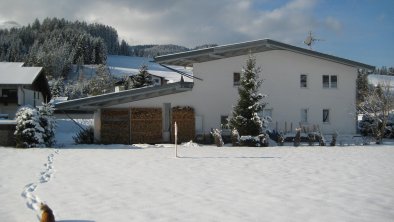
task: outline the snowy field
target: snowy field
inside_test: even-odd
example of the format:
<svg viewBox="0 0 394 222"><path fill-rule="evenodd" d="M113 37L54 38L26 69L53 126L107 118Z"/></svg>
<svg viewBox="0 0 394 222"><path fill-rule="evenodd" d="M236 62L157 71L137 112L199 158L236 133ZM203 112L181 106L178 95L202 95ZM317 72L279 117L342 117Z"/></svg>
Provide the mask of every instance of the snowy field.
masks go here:
<svg viewBox="0 0 394 222"><path fill-rule="evenodd" d="M121 221L298 221L394 221L394 147L389 145L376 146L328 147L279 147L265 148L194 146L188 144L180 147L179 151L181 158L175 158L172 145L140 145L136 146L116 145L67 146L59 149L26 149L0 148L0 221L10 222L17 221L38 221L37 202L44 201L54 210L57 221L68 222Z"/></svg>

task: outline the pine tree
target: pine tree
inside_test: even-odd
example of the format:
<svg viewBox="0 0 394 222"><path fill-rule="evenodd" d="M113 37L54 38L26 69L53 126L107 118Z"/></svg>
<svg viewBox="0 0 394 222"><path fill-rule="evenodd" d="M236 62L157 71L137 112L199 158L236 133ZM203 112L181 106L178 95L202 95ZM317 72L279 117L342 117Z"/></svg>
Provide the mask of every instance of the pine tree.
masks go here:
<svg viewBox="0 0 394 222"><path fill-rule="evenodd" d="M148 72L148 66L145 64L143 64L140 68L138 74L131 77L131 81L130 88L137 88L149 86L153 84L150 74Z"/></svg>
<svg viewBox="0 0 394 222"><path fill-rule="evenodd" d="M122 40L120 46L119 50L119 54L122 55L128 56L130 55L128 43L127 45L126 41Z"/></svg>
<svg viewBox="0 0 394 222"><path fill-rule="evenodd" d="M51 87L51 93L52 97L59 97L64 96L65 92L65 87L63 78L60 78L53 81Z"/></svg>
<svg viewBox="0 0 394 222"><path fill-rule="evenodd" d="M266 104L260 101L265 97L260 92L259 94L259 89L263 81L259 79L259 74L261 71L260 67L256 67L256 61L255 57L250 53L246 63L246 67L244 67L242 72L240 85L238 89L239 94L239 98L237 104L232 112L232 116L229 120L229 124L230 128L236 129L240 135L248 135L255 136L259 135L264 124L263 125L264 118L263 120L259 117L258 113L262 111Z"/></svg>
<svg viewBox="0 0 394 222"><path fill-rule="evenodd" d="M43 137L44 131L40 124L40 120L38 111L34 108L30 106L23 106L17 111L15 119L17 123L16 126L16 130L14 134L16 139L16 147L20 148L43 147L45 146Z"/></svg>
<svg viewBox="0 0 394 222"><path fill-rule="evenodd" d="M38 107L39 111L39 118L41 127L44 129L43 136L43 141L46 147L52 147L55 143L55 135L56 121L54 115L54 108L53 104L49 103L44 103L42 106Z"/></svg>
<svg viewBox="0 0 394 222"><path fill-rule="evenodd" d="M369 90L368 79L368 74L364 71L366 70L359 70L358 75L356 82L357 88L357 105L358 105L366 100L365 99L368 94Z"/></svg>
<svg viewBox="0 0 394 222"><path fill-rule="evenodd" d="M97 68L96 72L96 76L92 78L89 82L88 87L88 94L93 96L98 95L105 93L112 92L114 89L114 83L115 81L113 77L109 72L108 68L104 65L99 65Z"/></svg>

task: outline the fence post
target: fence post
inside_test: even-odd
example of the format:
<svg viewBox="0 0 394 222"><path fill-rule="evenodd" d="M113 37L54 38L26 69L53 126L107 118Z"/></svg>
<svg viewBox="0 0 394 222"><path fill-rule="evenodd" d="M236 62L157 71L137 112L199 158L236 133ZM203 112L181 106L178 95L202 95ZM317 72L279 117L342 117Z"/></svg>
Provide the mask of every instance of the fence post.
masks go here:
<svg viewBox="0 0 394 222"><path fill-rule="evenodd" d="M174 131L175 145L175 157L177 158L178 157L177 146L177 135L178 129L177 128L177 124L175 121L174 125L174 129L175 133Z"/></svg>

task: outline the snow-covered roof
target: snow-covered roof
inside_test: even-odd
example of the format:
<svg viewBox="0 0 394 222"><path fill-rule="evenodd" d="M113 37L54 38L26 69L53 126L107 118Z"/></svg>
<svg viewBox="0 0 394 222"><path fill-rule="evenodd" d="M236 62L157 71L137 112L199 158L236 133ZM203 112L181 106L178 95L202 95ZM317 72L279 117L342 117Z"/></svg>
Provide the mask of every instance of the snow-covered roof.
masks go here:
<svg viewBox="0 0 394 222"><path fill-rule="evenodd" d="M382 85L389 85L390 87L394 87L394 76L385 75L381 75L371 74L372 75L368 75L368 77L369 83L375 85L373 86Z"/></svg>
<svg viewBox="0 0 394 222"><path fill-rule="evenodd" d="M154 59L150 58L138 57L129 56L109 55L107 61L107 65L111 74L118 77L134 75L139 73L139 68L144 64L148 66L148 72L153 75L159 77L165 78L170 83L179 82L182 75L173 70L177 70L181 72L186 74L188 76L184 76L184 82L193 82L192 78L193 74L191 70L183 67L177 66L171 66L172 70L171 70L152 61Z"/></svg>
<svg viewBox="0 0 394 222"><path fill-rule="evenodd" d="M53 104L58 104L56 103L64 102L68 100L68 97L55 97L53 98L52 98L50 102Z"/></svg>
<svg viewBox="0 0 394 222"><path fill-rule="evenodd" d="M16 84L21 85L31 85L40 73L42 69L41 67L23 67L23 63L4 62L0 62L0 84L7 84L12 85Z"/></svg>

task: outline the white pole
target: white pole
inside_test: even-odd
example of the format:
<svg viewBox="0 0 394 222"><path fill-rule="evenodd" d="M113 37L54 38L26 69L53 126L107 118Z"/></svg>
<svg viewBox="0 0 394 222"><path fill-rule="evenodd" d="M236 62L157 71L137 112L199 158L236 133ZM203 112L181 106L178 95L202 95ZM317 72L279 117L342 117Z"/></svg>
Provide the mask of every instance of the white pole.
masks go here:
<svg viewBox="0 0 394 222"><path fill-rule="evenodd" d="M175 122L174 126L175 132L174 137L175 135L175 156L178 157L178 155L177 152L178 154L177 149L177 131L178 131L177 127L177 123Z"/></svg>

